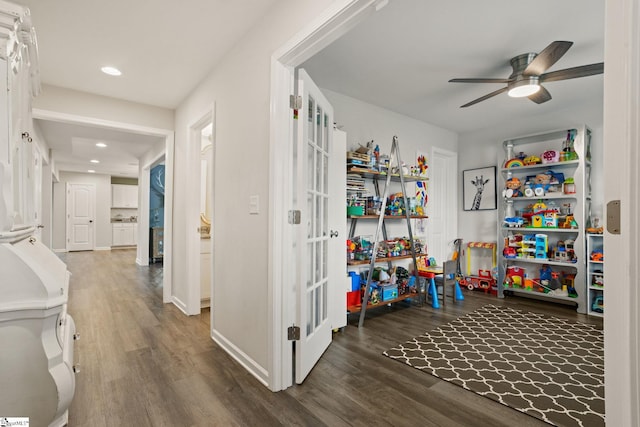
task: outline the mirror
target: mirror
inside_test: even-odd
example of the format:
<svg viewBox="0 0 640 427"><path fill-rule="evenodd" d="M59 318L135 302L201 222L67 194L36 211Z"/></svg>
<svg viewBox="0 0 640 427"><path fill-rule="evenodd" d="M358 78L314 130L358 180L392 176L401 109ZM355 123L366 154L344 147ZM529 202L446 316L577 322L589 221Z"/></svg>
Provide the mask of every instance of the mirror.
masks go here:
<svg viewBox="0 0 640 427"><path fill-rule="evenodd" d="M211 226L211 216L212 218L211 205L212 192L211 184L213 167L212 162L213 139L212 132L212 123L202 129L201 134L201 154L200 158L201 164L200 206L200 230L202 238L210 238Z"/></svg>

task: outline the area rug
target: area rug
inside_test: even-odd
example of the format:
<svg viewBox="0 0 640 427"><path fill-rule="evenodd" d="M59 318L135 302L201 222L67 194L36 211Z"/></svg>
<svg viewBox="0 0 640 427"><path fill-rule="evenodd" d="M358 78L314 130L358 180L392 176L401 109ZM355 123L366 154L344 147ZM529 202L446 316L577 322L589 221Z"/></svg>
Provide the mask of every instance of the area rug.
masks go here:
<svg viewBox="0 0 640 427"><path fill-rule="evenodd" d="M595 326L555 317L491 305L487 305L469 314L387 351L384 355L551 424L559 426L604 426L604 355L603 332Z"/></svg>

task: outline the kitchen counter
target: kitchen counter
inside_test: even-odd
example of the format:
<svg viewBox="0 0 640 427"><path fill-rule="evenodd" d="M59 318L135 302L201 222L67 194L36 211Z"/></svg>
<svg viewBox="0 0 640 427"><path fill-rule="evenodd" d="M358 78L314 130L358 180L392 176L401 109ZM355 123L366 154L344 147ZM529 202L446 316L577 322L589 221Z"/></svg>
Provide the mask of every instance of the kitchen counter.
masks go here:
<svg viewBox="0 0 640 427"><path fill-rule="evenodd" d="M128 218L111 218L111 223L137 223L137 217L136 219Z"/></svg>

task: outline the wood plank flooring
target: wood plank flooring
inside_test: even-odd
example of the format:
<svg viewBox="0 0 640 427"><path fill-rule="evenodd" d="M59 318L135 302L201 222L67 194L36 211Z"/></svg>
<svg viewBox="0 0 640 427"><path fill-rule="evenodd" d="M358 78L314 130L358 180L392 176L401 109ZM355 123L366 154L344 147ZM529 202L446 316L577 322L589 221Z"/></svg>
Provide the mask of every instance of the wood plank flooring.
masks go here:
<svg viewBox="0 0 640 427"><path fill-rule="evenodd" d="M602 325L602 320L576 314L573 308L515 297L500 300L477 292L465 292L465 302L449 303L439 310L400 304L369 311L364 328L357 328L357 314L350 318L350 325L335 334L332 344L304 383L279 393L272 393L250 375L211 340L209 330L209 311L188 318L172 305L162 304L162 268L158 264L147 267L135 266L135 249L60 254L72 273L69 308L82 338L76 342L75 360L82 366L76 378L76 394L70 409L69 426L342 426L537 426L545 424L533 418L383 356L384 350L467 313L487 303L510 306Z"/></svg>

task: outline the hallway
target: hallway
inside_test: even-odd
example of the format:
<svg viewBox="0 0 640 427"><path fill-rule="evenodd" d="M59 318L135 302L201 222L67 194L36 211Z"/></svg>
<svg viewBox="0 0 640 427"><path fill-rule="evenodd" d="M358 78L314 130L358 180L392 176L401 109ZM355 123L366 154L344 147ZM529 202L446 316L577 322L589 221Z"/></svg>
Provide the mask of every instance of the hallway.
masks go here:
<svg viewBox="0 0 640 427"><path fill-rule="evenodd" d="M142 267L135 265L135 249L95 252L78 252L59 254L71 272L69 313L74 317L81 338L76 344L75 359L82 369L76 377L76 394L70 409L69 426L199 426L344 425L537 426L546 424L509 408L382 356L383 350L488 303L511 306L598 324L599 319L590 319L568 308L517 298L499 300L478 292L470 293L463 303L445 305L447 309L433 310L430 306L382 308L370 311L364 328L357 329L357 319L352 319L344 331L334 334L334 341L304 384L278 393L270 392L214 343L210 337L208 309L198 316L186 317L174 305L162 303L162 267L158 264Z"/></svg>

